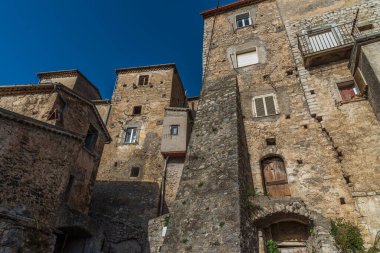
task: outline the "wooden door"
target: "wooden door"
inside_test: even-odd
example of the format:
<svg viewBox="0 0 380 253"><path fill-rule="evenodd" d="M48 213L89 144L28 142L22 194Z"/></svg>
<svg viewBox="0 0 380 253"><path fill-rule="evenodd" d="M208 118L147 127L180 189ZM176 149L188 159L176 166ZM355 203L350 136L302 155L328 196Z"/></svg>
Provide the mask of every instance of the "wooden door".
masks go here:
<svg viewBox="0 0 380 253"><path fill-rule="evenodd" d="M287 176L284 163L282 159L278 157L273 157L275 158L270 158L266 159L262 162L262 166L264 179L264 184L268 195L275 197L290 196L290 190L288 184Z"/></svg>

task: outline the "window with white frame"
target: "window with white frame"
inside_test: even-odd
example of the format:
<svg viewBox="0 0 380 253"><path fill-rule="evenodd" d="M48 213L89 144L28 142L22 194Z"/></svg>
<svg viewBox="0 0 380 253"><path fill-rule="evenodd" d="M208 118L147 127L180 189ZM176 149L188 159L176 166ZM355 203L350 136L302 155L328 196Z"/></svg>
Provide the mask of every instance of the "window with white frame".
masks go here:
<svg viewBox="0 0 380 253"><path fill-rule="evenodd" d="M132 144L137 142L137 128L135 127L129 127L131 128L126 128L125 131L126 132L125 135L124 143L128 144Z"/></svg>
<svg viewBox="0 0 380 253"><path fill-rule="evenodd" d="M248 26L252 24L252 20L249 13L247 12L248 13L241 14L236 16L236 27L238 28L242 28L246 26Z"/></svg>
<svg viewBox="0 0 380 253"><path fill-rule="evenodd" d="M237 67L243 67L259 63L257 50L256 48L252 50L247 52L242 53L238 53L236 56L237 63Z"/></svg>
<svg viewBox="0 0 380 253"><path fill-rule="evenodd" d="M276 96L273 94L269 94L261 96L257 96L253 98L253 113L254 117L262 117L266 116L275 115L279 113L277 101Z"/></svg>

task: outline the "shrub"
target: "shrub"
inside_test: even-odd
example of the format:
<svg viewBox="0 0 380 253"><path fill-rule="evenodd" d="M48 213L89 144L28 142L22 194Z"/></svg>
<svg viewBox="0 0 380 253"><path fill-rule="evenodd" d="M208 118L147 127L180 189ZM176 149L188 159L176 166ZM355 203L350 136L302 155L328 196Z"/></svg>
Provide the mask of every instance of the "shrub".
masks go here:
<svg viewBox="0 0 380 253"><path fill-rule="evenodd" d="M268 240L266 243L267 251L269 253L280 253L279 248L278 250L278 246L276 242L272 240Z"/></svg>
<svg viewBox="0 0 380 253"><path fill-rule="evenodd" d="M342 219L340 219L331 222L331 234L334 238L338 247L341 249L342 253L355 253L364 252L364 242L361 235L360 231L358 227Z"/></svg>

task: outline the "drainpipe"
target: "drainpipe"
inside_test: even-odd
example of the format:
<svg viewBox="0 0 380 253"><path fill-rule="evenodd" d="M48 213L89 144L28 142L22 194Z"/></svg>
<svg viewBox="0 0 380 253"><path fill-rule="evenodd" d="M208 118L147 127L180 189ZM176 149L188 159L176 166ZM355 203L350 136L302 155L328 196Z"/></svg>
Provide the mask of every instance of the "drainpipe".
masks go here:
<svg viewBox="0 0 380 253"><path fill-rule="evenodd" d="M163 208L165 192L166 177L167 165L169 160L169 156L167 156L165 160L163 174L163 178L161 184L161 189L160 196L161 194L160 202L159 215L160 217L163 213Z"/></svg>

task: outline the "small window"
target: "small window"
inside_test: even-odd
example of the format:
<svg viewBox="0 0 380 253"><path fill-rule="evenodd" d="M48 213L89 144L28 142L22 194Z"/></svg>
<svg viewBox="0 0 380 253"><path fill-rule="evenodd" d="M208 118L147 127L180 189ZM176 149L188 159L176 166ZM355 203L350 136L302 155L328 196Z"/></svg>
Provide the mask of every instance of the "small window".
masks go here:
<svg viewBox="0 0 380 253"><path fill-rule="evenodd" d="M83 146L89 150L93 150L97 141L98 136L98 132L97 132L96 128L91 125L90 126L87 133L85 140L85 145Z"/></svg>
<svg viewBox="0 0 380 253"><path fill-rule="evenodd" d="M362 32L370 30L374 28L373 24L369 23L369 24L358 25L357 27L360 32Z"/></svg>
<svg viewBox="0 0 380 253"><path fill-rule="evenodd" d="M261 117L266 116L275 115L279 113L276 98L273 94L269 95L254 97L253 100L253 109L254 117Z"/></svg>
<svg viewBox="0 0 380 253"><path fill-rule="evenodd" d="M149 82L149 75L141 75L140 77L139 75L139 80L138 85L141 86L147 86Z"/></svg>
<svg viewBox="0 0 380 253"><path fill-rule="evenodd" d="M133 115L140 115L142 110L142 106L134 106L133 111Z"/></svg>
<svg viewBox="0 0 380 253"><path fill-rule="evenodd" d="M260 61L258 61L258 56L256 48L252 51L251 51L244 53L237 54L237 67L243 67L251 65L256 64Z"/></svg>
<svg viewBox="0 0 380 253"><path fill-rule="evenodd" d="M130 175L130 177L138 177L139 175L140 168L138 167L132 167Z"/></svg>
<svg viewBox="0 0 380 253"><path fill-rule="evenodd" d="M346 82L337 84L340 94L341 97L343 101L347 101L352 99L356 96L360 94L359 90L354 81L350 81Z"/></svg>
<svg viewBox="0 0 380 253"><path fill-rule="evenodd" d="M243 13L245 14L237 15L236 18L236 27L238 28L242 28L246 26L248 26L252 24L252 21L250 16L249 13Z"/></svg>
<svg viewBox="0 0 380 253"><path fill-rule="evenodd" d="M170 134L173 135L178 135L178 131L179 127L178 125L171 125L170 128Z"/></svg>
<svg viewBox="0 0 380 253"><path fill-rule="evenodd" d="M131 144L136 143L137 141L137 128L133 127L134 128L128 128L124 131L126 132L125 135L124 143Z"/></svg>

